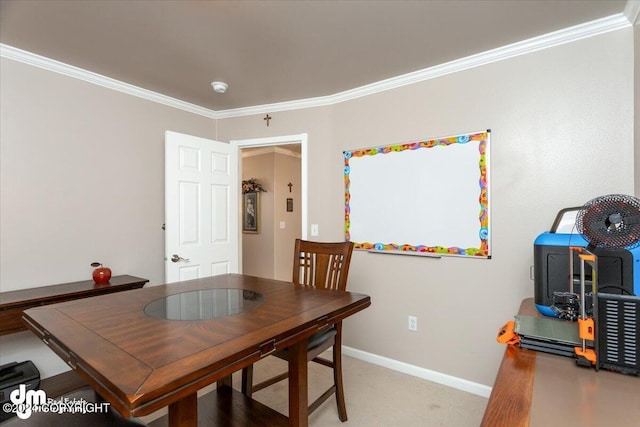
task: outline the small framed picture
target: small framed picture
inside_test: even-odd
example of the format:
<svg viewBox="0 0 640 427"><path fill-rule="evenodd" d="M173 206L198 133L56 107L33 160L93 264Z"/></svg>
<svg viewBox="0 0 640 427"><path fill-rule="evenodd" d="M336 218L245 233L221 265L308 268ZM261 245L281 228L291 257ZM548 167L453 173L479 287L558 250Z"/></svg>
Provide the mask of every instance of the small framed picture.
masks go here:
<svg viewBox="0 0 640 427"><path fill-rule="evenodd" d="M289 212L293 212L293 199L291 198L287 198L286 201L286 211Z"/></svg>
<svg viewBox="0 0 640 427"><path fill-rule="evenodd" d="M249 192L244 194L243 195L243 233L259 233L259 193L255 192Z"/></svg>

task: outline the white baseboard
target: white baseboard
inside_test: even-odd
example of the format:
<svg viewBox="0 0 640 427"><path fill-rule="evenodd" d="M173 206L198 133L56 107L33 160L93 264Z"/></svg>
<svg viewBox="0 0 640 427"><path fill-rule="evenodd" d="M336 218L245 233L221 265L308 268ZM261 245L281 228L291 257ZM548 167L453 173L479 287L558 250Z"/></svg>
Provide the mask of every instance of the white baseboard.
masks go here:
<svg viewBox="0 0 640 427"><path fill-rule="evenodd" d="M353 348L346 346L342 347L343 354L360 360L414 376L430 381L467 392L483 397L489 398L492 388L488 386L463 379L406 363Z"/></svg>

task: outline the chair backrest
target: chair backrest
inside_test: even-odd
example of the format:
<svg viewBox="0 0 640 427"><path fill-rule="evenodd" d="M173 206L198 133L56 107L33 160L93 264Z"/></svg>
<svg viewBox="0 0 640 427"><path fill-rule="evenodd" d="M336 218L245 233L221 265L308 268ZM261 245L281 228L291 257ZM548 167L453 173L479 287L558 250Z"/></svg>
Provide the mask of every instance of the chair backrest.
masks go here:
<svg viewBox="0 0 640 427"><path fill-rule="evenodd" d="M296 284L344 291L346 286L351 257L354 245L352 242L342 242L332 243L304 241L306 240L296 239L294 252L293 281Z"/></svg>

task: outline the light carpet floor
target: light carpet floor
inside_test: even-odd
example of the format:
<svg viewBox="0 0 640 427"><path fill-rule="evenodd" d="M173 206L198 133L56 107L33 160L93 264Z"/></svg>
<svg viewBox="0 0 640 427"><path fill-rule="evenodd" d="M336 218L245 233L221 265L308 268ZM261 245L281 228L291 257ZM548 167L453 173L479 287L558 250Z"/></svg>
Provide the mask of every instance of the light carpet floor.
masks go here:
<svg viewBox="0 0 640 427"><path fill-rule="evenodd" d="M357 427L391 427L395 426L410 427L476 427L480 425L488 399L385 368L343 355L343 371L348 421L344 423L339 421L334 397L330 398L309 417L310 427L352 426ZM286 415L288 411L288 385L286 380L253 394L254 399ZM309 401L312 401L331 385L331 370L315 363L309 363ZM286 370L286 363L274 357L267 357L254 365L254 381L259 382L263 379ZM164 414L166 409L142 418L143 421L148 422ZM240 389L240 372L233 375L235 389ZM211 388L202 390L202 394L209 392Z"/></svg>

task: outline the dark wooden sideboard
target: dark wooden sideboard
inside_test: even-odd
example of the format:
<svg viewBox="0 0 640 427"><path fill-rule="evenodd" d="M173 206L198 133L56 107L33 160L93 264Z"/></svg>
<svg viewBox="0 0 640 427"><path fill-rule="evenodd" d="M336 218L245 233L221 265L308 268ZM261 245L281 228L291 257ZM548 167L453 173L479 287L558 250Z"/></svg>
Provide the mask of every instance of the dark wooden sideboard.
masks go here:
<svg viewBox="0 0 640 427"><path fill-rule="evenodd" d="M24 310L35 307L83 298L124 291L143 287L149 280L127 275L113 276L107 284L95 284L93 280L89 280L6 292L0 293L0 335L5 335L27 330L22 321L22 314Z"/></svg>
<svg viewBox="0 0 640 427"><path fill-rule="evenodd" d="M141 288L148 283L147 279L127 275L113 276L107 284L97 284L92 280L81 281L0 293L0 335L6 335L22 331L27 329L22 320L22 314L24 310L39 306L95 296ZM56 398L70 392L86 386L86 382L74 371L70 370L41 380L39 389L44 390L47 396L51 398Z"/></svg>

